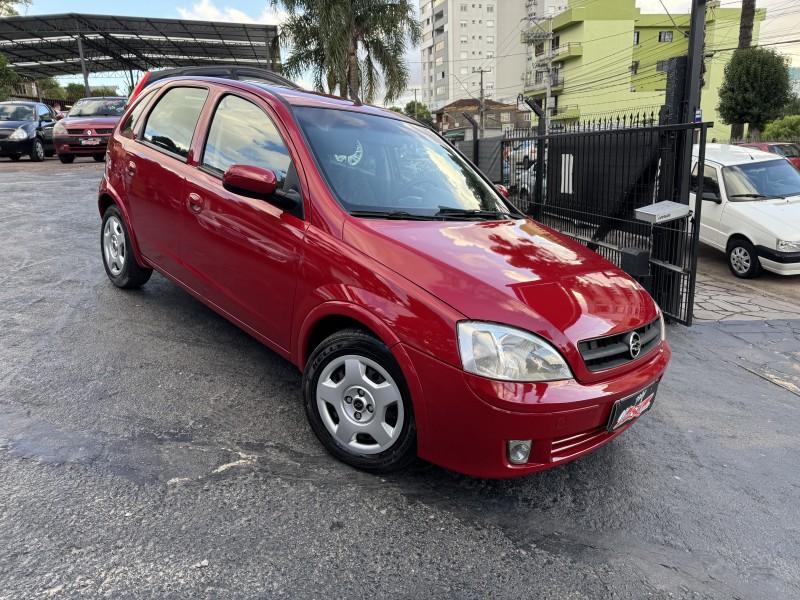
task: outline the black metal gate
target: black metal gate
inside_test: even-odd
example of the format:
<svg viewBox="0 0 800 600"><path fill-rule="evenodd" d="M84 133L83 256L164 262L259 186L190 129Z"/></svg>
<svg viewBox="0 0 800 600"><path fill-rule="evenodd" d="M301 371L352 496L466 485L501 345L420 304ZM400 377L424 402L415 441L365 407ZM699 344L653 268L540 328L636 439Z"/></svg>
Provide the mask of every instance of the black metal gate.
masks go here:
<svg viewBox="0 0 800 600"><path fill-rule="evenodd" d="M669 319L691 326L692 318L701 202L697 202L696 210L679 219L653 224L636 218L635 210L664 200L689 205L688 186L691 169L685 149L699 132L699 168L702 173L708 123L653 125L651 119L634 117L584 123L561 133L537 136L530 130L508 132L501 145L503 161L503 182L511 192L511 201L535 219L582 243L623 268L643 284Z"/></svg>

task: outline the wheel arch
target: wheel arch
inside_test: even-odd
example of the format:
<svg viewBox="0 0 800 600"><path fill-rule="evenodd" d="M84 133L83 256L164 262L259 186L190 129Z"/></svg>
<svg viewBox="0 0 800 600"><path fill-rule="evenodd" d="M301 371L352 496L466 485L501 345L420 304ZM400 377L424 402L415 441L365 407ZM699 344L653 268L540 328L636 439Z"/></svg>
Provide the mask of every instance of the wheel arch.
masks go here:
<svg viewBox="0 0 800 600"><path fill-rule="evenodd" d="M740 233L734 233L729 236L726 242L726 253L730 251L731 245L734 242L738 240L743 240L753 245L752 240L745 235Z"/></svg>
<svg viewBox="0 0 800 600"><path fill-rule="evenodd" d="M412 400L416 423L418 453L423 458L428 455L429 439L429 430L423 389L415 368L408 354L399 339L389 325L374 313L365 308L352 303L340 301L329 301L318 305L305 317L295 338L296 342L291 361L303 371L311 354L318 344L331 334L348 327L357 327L371 333L389 348L397 361L405 378Z"/></svg>
<svg viewBox="0 0 800 600"><path fill-rule="evenodd" d="M139 248L137 238L133 229L126 206L115 198L108 189L102 189L98 199L98 208L100 213L101 219L110 206L116 206L122 213L137 263L143 266L149 266L148 261L143 258Z"/></svg>

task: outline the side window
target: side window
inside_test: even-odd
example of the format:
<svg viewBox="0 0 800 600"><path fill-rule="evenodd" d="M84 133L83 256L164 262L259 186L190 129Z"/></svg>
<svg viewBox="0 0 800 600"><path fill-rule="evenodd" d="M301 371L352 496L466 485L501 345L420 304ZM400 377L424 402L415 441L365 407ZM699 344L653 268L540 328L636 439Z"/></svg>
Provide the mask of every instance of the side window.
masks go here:
<svg viewBox="0 0 800 600"><path fill-rule="evenodd" d="M135 131L142 115L155 90L151 90L142 95L134 108L126 119L120 130L120 134L124 137L131 139L133 139L134 130Z"/></svg>
<svg viewBox="0 0 800 600"><path fill-rule="evenodd" d="M37 110L39 119L48 120L52 119L49 109L45 105L39 104L37 106Z"/></svg>
<svg viewBox="0 0 800 600"><path fill-rule="evenodd" d="M252 103L236 96L229 95L224 97L217 107L210 126L201 164L212 172L221 176L230 165L239 164L261 167L274 171L278 181L277 188L282 190L291 164L291 159L287 148L273 122L264 111Z"/></svg>
<svg viewBox="0 0 800 600"><path fill-rule="evenodd" d="M204 103L208 95L208 90L199 88L179 87L171 89L159 99L155 106L148 116L144 129L143 140L174 155L186 159L195 129Z"/></svg>
<svg viewBox="0 0 800 600"><path fill-rule="evenodd" d="M711 192L715 194L719 197L721 197L717 173L715 168L708 165L706 165L704 169L704 175L703 188L704 192Z"/></svg>

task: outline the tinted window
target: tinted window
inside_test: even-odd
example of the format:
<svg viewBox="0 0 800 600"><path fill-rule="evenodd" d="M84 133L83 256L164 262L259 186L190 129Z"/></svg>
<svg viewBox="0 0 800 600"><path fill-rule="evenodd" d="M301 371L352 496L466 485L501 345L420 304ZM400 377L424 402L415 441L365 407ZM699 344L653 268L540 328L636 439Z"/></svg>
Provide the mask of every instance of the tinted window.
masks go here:
<svg viewBox="0 0 800 600"><path fill-rule="evenodd" d="M790 144L774 146L776 153L777 153L783 156L793 158L800 157L800 147Z"/></svg>
<svg viewBox="0 0 800 600"><path fill-rule="evenodd" d="M193 135L199 116L208 93L206 89L192 88L173 88L160 98L148 117L144 131L143 140L183 158L187 157Z"/></svg>
<svg viewBox="0 0 800 600"><path fill-rule="evenodd" d="M720 196L720 192L718 178L715 167L705 165L704 170L703 191L704 193L709 192ZM695 193L698 191L698 183L697 176L698 166L696 163L692 172L691 187L691 191Z"/></svg>
<svg viewBox="0 0 800 600"><path fill-rule="evenodd" d="M272 120L257 106L236 96L226 96L219 104L213 117L202 161L202 165L221 175L230 166L236 164L250 165L269 169L275 172L279 189L283 188L287 172L291 163L289 152Z"/></svg>
<svg viewBox="0 0 800 600"><path fill-rule="evenodd" d="M781 197L792 196L800 194L800 172L790 163L784 159L771 160L754 162L722 168L728 199L732 201L750 201L773 197Z"/></svg>
<svg viewBox="0 0 800 600"><path fill-rule="evenodd" d="M141 96L140 99L130 114L129 114L120 130L121 135L128 138L133 138L133 134L148 103L154 94L154 90L150 90Z"/></svg>
<svg viewBox="0 0 800 600"><path fill-rule="evenodd" d="M9 104L2 104L0 107L0 121L31 121L35 120L33 108L29 105Z"/></svg>

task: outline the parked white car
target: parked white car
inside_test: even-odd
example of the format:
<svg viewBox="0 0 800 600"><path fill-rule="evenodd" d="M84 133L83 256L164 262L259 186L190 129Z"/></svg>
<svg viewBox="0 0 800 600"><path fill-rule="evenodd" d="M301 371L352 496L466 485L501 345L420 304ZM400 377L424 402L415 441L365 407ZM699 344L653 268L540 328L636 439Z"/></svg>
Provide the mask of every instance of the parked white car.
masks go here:
<svg viewBox="0 0 800 600"><path fill-rule="evenodd" d="M729 268L736 277L751 278L758 276L763 269L782 275L800 275L800 172L785 158L755 149L721 144L706 144L700 229L700 241L727 253ZM695 206L698 183L697 145L693 152L693 166L690 205Z"/></svg>

